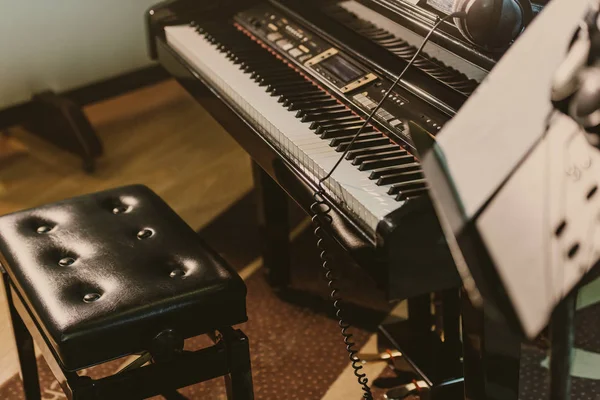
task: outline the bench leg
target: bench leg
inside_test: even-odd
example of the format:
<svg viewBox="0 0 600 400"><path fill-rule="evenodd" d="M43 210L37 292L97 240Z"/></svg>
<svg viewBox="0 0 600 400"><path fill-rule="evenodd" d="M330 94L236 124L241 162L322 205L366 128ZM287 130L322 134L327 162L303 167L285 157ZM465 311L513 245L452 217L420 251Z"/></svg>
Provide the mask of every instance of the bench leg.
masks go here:
<svg viewBox="0 0 600 400"><path fill-rule="evenodd" d="M11 286L7 273L2 273L6 295L15 338L20 365L25 395L25 400L40 400L41 396L33 338L31 336L13 304L11 292Z"/></svg>
<svg viewBox="0 0 600 400"><path fill-rule="evenodd" d="M248 338L240 331L229 328L222 332L228 351L230 368L230 374L224 376L228 400L254 400L249 343Z"/></svg>

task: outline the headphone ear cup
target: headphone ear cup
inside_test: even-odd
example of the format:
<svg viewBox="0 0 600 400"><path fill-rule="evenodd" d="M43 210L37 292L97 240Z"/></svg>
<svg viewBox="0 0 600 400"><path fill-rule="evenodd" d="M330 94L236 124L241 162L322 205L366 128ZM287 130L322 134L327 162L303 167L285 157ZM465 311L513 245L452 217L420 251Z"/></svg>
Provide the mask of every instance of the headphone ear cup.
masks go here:
<svg viewBox="0 0 600 400"><path fill-rule="evenodd" d="M456 26L462 35L470 42L473 42L469 37L468 31L466 27L466 17L464 18L454 18L454 22ZM467 7L469 0L454 0L452 12L462 12L467 13Z"/></svg>
<svg viewBox="0 0 600 400"><path fill-rule="evenodd" d="M525 13L520 2L513 0L456 0L455 5L456 11L462 11L466 13L466 18L458 20L456 24L459 30L467 40L481 47L491 51L503 49L513 41L523 29L525 22Z"/></svg>

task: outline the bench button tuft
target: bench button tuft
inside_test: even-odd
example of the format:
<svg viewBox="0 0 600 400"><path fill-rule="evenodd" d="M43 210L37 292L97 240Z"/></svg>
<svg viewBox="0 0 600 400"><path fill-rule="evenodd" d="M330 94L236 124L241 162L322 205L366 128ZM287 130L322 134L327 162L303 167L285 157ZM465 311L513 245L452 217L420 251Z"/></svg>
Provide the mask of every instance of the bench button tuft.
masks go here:
<svg viewBox="0 0 600 400"><path fill-rule="evenodd" d="M185 275L185 271L179 268L175 268L177 269L172 270L170 274L170 277L173 278L180 277L184 277Z"/></svg>
<svg viewBox="0 0 600 400"><path fill-rule="evenodd" d="M144 239L148 238L152 236L154 232L150 229L146 228L144 228L137 233L137 238L141 240Z"/></svg>
<svg viewBox="0 0 600 400"><path fill-rule="evenodd" d="M84 294L83 301L86 303L91 303L96 301L100 299L101 295L97 293L89 293L85 295Z"/></svg>
<svg viewBox="0 0 600 400"><path fill-rule="evenodd" d="M122 204L122 205L115 206L112 210L113 214L120 214L124 213L128 211L130 207L126 205Z"/></svg>
<svg viewBox="0 0 600 400"><path fill-rule="evenodd" d="M71 257L67 257L60 259L59 262L58 262L60 266L69 266L75 263L75 259Z"/></svg>
<svg viewBox="0 0 600 400"><path fill-rule="evenodd" d="M44 234L49 233L52 229L53 228L47 225L40 225L36 230L37 233L40 234Z"/></svg>

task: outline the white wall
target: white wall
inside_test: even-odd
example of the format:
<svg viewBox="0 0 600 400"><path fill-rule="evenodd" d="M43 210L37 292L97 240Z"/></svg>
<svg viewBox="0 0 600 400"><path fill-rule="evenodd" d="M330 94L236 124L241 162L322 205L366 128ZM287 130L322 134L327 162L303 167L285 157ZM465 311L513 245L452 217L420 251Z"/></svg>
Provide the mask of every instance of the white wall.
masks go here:
<svg viewBox="0 0 600 400"><path fill-rule="evenodd" d="M146 9L161 0L0 0L0 109L29 99L33 93L46 89L61 91L80 86L148 65L150 61L146 53L146 41L144 21Z"/></svg>

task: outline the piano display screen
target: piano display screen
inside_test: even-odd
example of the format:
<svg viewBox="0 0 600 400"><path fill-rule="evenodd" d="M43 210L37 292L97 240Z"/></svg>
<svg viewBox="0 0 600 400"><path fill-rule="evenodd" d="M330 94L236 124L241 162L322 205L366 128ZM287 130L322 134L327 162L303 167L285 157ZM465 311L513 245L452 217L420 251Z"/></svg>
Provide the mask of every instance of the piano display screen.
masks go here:
<svg viewBox="0 0 600 400"><path fill-rule="evenodd" d="M334 55L320 62L318 65L324 69L328 72L335 78L342 82L343 85L354 81L363 75L365 73L360 69L352 64L342 57L338 55Z"/></svg>

